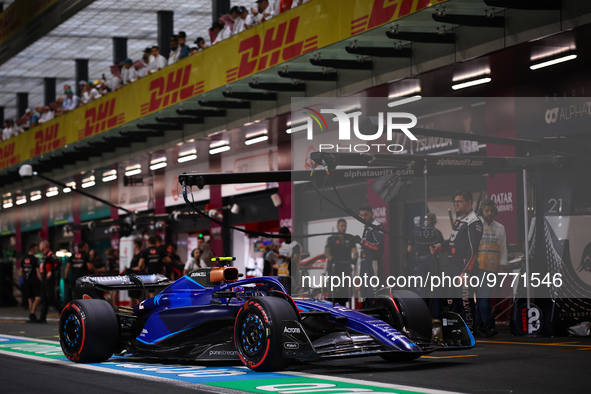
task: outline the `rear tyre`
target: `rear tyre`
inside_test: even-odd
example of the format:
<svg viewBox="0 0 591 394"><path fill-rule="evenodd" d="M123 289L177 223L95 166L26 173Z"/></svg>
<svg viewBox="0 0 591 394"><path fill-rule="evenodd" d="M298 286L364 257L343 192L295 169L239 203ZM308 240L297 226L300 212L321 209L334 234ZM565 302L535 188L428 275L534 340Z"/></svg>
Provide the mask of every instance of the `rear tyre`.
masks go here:
<svg viewBox="0 0 591 394"><path fill-rule="evenodd" d="M60 343L64 354L69 360L80 363L102 362L110 358L115 350L119 337L119 325L117 317L110 304L104 300L92 299L74 300L67 304L61 313L59 325L59 333Z"/></svg>
<svg viewBox="0 0 591 394"><path fill-rule="evenodd" d="M290 364L290 360L283 357L282 334L284 325L282 320L298 320L297 315L291 304L284 299L269 296L249 299L240 309L236 318L234 329L234 339L236 348L243 363L249 368L257 372L270 371L276 371L284 369Z"/></svg>

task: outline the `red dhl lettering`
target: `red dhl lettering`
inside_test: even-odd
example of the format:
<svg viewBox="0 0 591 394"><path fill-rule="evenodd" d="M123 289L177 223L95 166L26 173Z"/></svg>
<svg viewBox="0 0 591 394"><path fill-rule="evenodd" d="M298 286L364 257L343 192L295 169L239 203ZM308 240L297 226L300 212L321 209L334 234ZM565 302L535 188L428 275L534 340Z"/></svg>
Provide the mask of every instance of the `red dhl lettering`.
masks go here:
<svg viewBox="0 0 591 394"><path fill-rule="evenodd" d="M394 19L398 19L425 8L431 4L432 0L380 0L374 0L370 14L355 19L351 21L351 35L355 35L365 31L382 25ZM442 2L446 0L433 0L436 2Z"/></svg>
<svg viewBox="0 0 591 394"><path fill-rule="evenodd" d="M99 133L124 123L125 117L124 112L114 115L116 101L116 97L86 110L85 115L85 128L78 131L78 139L80 140Z"/></svg>
<svg viewBox="0 0 591 394"><path fill-rule="evenodd" d="M15 142L12 142L0 148L0 169L1 169L17 164L20 160L20 154L15 154Z"/></svg>
<svg viewBox="0 0 591 394"><path fill-rule="evenodd" d="M261 41L261 35L255 35L240 42L239 47L239 55L241 55L240 65L236 68L227 70L227 81L231 82L237 79L251 74L256 71L260 71L278 64L280 60L286 61L317 48L317 36L311 37L304 41L295 42L300 16L297 16L288 21L284 22L265 31L264 39Z"/></svg>
<svg viewBox="0 0 591 394"><path fill-rule="evenodd" d="M15 151L15 142L12 142L8 144L0 149L0 160L3 160L8 158L14 155Z"/></svg>
<svg viewBox="0 0 591 394"><path fill-rule="evenodd" d="M59 132L59 122L48 127L42 129L35 132L34 138L35 144L34 148L31 149L30 156L34 157L48 152L61 147L65 145L65 136L61 137L58 136Z"/></svg>
<svg viewBox="0 0 591 394"><path fill-rule="evenodd" d="M192 65L190 64L182 68L180 68L150 82L150 101L141 106L141 114L144 115L168 106L180 101L185 100L203 92L204 90L204 81L201 81L195 84L189 84Z"/></svg>

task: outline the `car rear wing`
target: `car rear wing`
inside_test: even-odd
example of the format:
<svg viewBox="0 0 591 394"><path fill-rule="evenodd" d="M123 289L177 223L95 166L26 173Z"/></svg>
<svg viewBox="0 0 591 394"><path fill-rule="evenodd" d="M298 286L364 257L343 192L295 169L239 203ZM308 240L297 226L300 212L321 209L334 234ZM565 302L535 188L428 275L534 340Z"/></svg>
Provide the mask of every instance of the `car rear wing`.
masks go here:
<svg viewBox="0 0 591 394"><path fill-rule="evenodd" d="M166 276L160 274L140 275L130 274L132 275L93 276L85 276L78 278L73 291L75 298L102 298L102 292L107 291L132 290L144 290L161 288L167 286L172 283Z"/></svg>

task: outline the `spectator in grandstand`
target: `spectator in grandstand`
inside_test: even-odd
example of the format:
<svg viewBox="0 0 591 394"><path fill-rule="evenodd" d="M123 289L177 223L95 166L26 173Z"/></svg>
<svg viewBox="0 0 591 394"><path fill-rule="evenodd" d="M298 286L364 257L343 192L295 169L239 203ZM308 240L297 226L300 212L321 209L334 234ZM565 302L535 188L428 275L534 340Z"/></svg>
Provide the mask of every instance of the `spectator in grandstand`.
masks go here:
<svg viewBox="0 0 591 394"><path fill-rule="evenodd" d="M205 49L208 47L205 42L205 39L202 37L198 37L195 41L194 43L196 44L198 51Z"/></svg>
<svg viewBox="0 0 591 394"><path fill-rule="evenodd" d="M29 126L30 128L35 126L38 125L39 120L41 115L41 106L35 106L35 111L33 114L29 119Z"/></svg>
<svg viewBox="0 0 591 394"><path fill-rule="evenodd" d="M209 32L210 42L212 44L215 42L218 35L224 27L219 21L215 21L209 29L208 34Z"/></svg>
<svg viewBox="0 0 591 394"><path fill-rule="evenodd" d="M54 113L49 106L44 106L42 107L41 108L41 115L39 120L39 124L42 124L49 121L53 119L55 115Z"/></svg>
<svg viewBox="0 0 591 394"><path fill-rule="evenodd" d="M172 35L170 41L170 52L168 58L168 64L172 64L179 60L179 57L181 53L181 49L179 46L178 36L176 35Z"/></svg>
<svg viewBox="0 0 591 394"><path fill-rule="evenodd" d="M179 60L180 60L187 57L190 53L190 49L189 48L186 44L186 34L183 30L178 33L178 44L180 49Z"/></svg>
<svg viewBox="0 0 591 394"><path fill-rule="evenodd" d="M232 34L232 27L234 23L232 18L229 14L225 14L219 17L219 23L223 26L222 30L218 33L216 39L213 43L214 44L218 43L225 39L229 38Z"/></svg>
<svg viewBox="0 0 591 394"><path fill-rule="evenodd" d="M63 103L62 108L63 112L67 112L71 111L75 109L79 106L80 102L80 98L74 94L72 90L68 90L67 92L66 90L66 98Z"/></svg>
<svg viewBox="0 0 591 394"><path fill-rule="evenodd" d="M101 96L98 91L94 85L94 83L87 83L86 81L82 81L79 83L84 83L81 95L81 102L84 104L88 103L91 101L101 97ZM99 81L97 80L97 85Z"/></svg>
<svg viewBox="0 0 591 394"><path fill-rule="evenodd" d="M148 68L149 62L152 55L151 54L152 50L150 47L146 47L144 50L144 52L141 60L145 65L146 68Z"/></svg>
<svg viewBox="0 0 591 394"><path fill-rule="evenodd" d="M273 17L274 16L273 9L270 5L268 0L256 0L257 8L252 8L251 11L255 19L255 24L261 23Z"/></svg>
<svg viewBox="0 0 591 394"><path fill-rule="evenodd" d="M151 50L151 55L148 66L148 74L155 72L167 66L167 61L165 57L160 54L159 47L155 45Z"/></svg>
<svg viewBox="0 0 591 394"><path fill-rule="evenodd" d="M190 53L188 54L192 55L200 51L199 50L197 47L191 47L190 49Z"/></svg>
<svg viewBox="0 0 591 394"><path fill-rule="evenodd" d="M57 117L63 114L63 103L64 99L61 97L57 97L56 101L52 101L49 106L50 111L53 115L53 117Z"/></svg>
<svg viewBox="0 0 591 394"><path fill-rule="evenodd" d="M14 123L12 119L7 119L4 124L4 128L2 132L2 140L5 141L13 137L14 129Z"/></svg>
<svg viewBox="0 0 591 394"><path fill-rule="evenodd" d="M235 19L233 30L233 35L237 34L243 31L248 27L250 27L250 25L247 26L246 22L249 15L252 19L252 15L250 15L247 8L245 7L235 7L232 9L237 8L237 16ZM233 12L232 15L234 14Z"/></svg>
<svg viewBox="0 0 591 394"><path fill-rule="evenodd" d="M139 60L134 63L134 67L136 71L136 78L135 80L139 79L148 75L147 70L148 70L146 66L142 60Z"/></svg>
<svg viewBox="0 0 591 394"><path fill-rule="evenodd" d="M110 66L111 75L111 79L109 85L110 90L113 91L117 90L123 83L123 82L119 66L116 64Z"/></svg>
<svg viewBox="0 0 591 394"><path fill-rule="evenodd" d="M26 131L25 126L27 125L28 121L25 114L23 116L17 119L15 127L15 131L14 136L15 136L22 133Z"/></svg>
<svg viewBox="0 0 591 394"><path fill-rule="evenodd" d="M136 70L133 66L133 63L131 59L127 58L122 62L121 77L124 85L129 84L134 81L136 80Z"/></svg>

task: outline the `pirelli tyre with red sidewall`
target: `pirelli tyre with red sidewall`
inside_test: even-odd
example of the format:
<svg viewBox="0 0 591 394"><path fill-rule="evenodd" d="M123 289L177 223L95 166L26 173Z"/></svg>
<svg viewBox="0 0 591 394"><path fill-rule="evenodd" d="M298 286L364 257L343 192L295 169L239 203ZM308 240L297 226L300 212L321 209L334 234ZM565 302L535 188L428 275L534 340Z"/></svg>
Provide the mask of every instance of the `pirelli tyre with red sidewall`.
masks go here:
<svg viewBox="0 0 591 394"><path fill-rule="evenodd" d="M290 364L290 359L283 357L283 349L282 334L284 326L284 321L298 321L297 313L289 302L282 298L266 296L268 297L257 297L247 300L237 314L234 327L234 342L240 358L247 367L257 372L282 370Z"/></svg>
<svg viewBox="0 0 591 394"><path fill-rule="evenodd" d="M95 299L83 299L73 301L67 304L62 311L59 323L59 335L61 347L66 357L72 361L82 363L103 362L111 357L117 345L119 337L119 323L114 310L106 301Z"/></svg>

